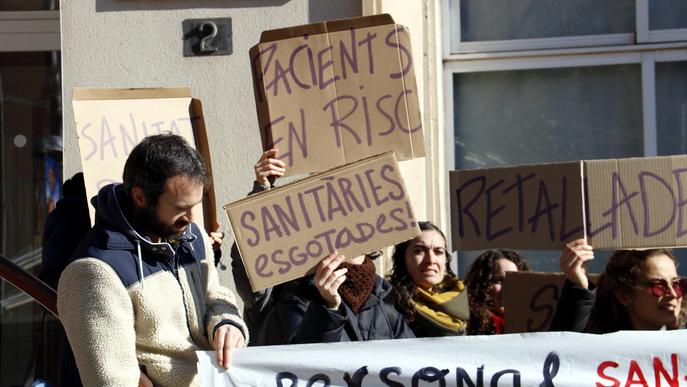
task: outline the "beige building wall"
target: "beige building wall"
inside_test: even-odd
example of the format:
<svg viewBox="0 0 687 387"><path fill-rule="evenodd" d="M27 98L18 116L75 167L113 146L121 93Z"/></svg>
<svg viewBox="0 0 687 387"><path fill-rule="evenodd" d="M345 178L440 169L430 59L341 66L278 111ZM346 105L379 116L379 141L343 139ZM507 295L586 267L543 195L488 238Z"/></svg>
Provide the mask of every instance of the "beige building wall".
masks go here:
<svg viewBox="0 0 687 387"><path fill-rule="evenodd" d="M261 152L255 108L248 51L258 40L263 30L375 13L390 13L397 22L410 28L429 157L402 163L402 172L408 186L417 218L443 222L435 198L437 185L429 182L437 178L436 170L437 150L436 78L433 22L434 0L234 0L230 1L210 0L189 1L181 0L73 0L63 2L61 12L64 119L64 176L68 177L81 170L71 99L74 87L160 87L191 86L194 97L202 100L211 153L218 210L225 204L244 197L249 190L253 181L252 166ZM233 52L230 56L201 57L182 57L182 21L186 19L227 17L232 18ZM227 232L229 227L226 215L221 212L218 216ZM223 262L228 267L229 243L226 244Z"/></svg>

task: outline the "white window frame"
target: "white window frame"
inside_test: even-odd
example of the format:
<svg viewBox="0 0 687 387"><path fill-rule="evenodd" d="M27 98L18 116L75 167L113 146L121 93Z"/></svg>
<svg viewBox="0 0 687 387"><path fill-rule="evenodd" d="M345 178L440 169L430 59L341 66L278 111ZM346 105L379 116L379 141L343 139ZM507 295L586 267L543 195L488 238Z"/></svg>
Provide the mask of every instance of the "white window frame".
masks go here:
<svg viewBox="0 0 687 387"><path fill-rule="evenodd" d="M649 0L636 0L636 7L637 43L649 43L666 42L683 41L687 40L687 28L655 30L650 30L649 21Z"/></svg>
<svg viewBox="0 0 687 387"><path fill-rule="evenodd" d="M597 47L627 45L632 45L639 43L675 42L687 40L687 28L678 29L654 30L649 29L649 0L636 0L636 33L628 33L541 38L531 39L519 39L496 41L462 42L460 34L461 29L460 10L460 0L442 0L443 9L448 11L443 13L443 31L444 41L443 50L445 58L451 58L459 54L467 53L530 50L553 49L580 47Z"/></svg>
<svg viewBox="0 0 687 387"><path fill-rule="evenodd" d="M0 12L0 52L60 51L60 22L59 11L10 11Z"/></svg>

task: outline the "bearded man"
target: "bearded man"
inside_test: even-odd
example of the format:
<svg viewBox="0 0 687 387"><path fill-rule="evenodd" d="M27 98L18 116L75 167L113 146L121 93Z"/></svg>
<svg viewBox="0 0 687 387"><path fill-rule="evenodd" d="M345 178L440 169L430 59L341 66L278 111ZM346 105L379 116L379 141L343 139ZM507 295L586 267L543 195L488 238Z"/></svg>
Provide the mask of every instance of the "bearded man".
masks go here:
<svg viewBox="0 0 687 387"><path fill-rule="evenodd" d="M96 223L75 255L81 257L70 263L60 277L58 289L58 311L73 350L81 379L85 386L132 386L151 381L154 385L183 386L198 384L195 351L215 349L219 365L228 367L231 349L244 346L248 338L248 330L239 315L232 292L220 286L213 262L212 241L193 221L192 210L201 203L204 191L209 186L209 175L200 155L180 135L162 134L146 138L132 150L125 164L122 184L111 184L102 188L92 202L96 209Z"/></svg>

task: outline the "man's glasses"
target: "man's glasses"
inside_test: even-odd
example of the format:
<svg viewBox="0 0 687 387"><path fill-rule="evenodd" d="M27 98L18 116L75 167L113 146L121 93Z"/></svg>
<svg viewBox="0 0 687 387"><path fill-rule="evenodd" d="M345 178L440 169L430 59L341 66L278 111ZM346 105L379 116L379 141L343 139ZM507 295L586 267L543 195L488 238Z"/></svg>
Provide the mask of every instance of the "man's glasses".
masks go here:
<svg viewBox="0 0 687 387"><path fill-rule="evenodd" d="M675 293L677 298L681 298L683 296L685 288L687 288L687 279L676 279L670 282L664 279L654 280L642 282L637 284L639 287L649 288L652 294L656 297L662 297L666 295L670 294L669 285Z"/></svg>

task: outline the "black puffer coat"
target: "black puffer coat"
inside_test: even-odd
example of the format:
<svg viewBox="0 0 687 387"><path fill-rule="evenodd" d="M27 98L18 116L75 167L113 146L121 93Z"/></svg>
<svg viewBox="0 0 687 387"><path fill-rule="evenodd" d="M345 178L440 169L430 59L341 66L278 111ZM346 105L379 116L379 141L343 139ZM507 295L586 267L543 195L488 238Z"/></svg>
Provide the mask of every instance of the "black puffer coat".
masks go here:
<svg viewBox="0 0 687 387"><path fill-rule="evenodd" d="M370 296L356 315L344 301L337 310L328 309L313 282L313 277L309 276L300 280L284 284L273 290L273 305L260 329L257 339L260 345L361 341L403 338L413 338L414 335L399 312L395 309L392 298L392 286L377 275L375 284Z"/></svg>

